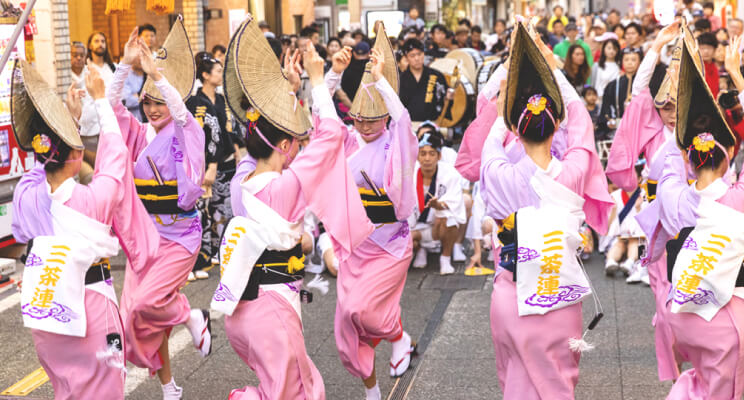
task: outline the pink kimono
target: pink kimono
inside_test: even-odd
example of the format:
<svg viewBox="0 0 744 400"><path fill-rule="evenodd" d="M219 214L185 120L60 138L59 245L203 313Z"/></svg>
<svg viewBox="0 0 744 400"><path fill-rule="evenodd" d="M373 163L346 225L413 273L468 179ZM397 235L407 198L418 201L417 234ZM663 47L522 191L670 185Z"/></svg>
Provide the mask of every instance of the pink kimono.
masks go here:
<svg viewBox="0 0 744 400"><path fill-rule="evenodd" d="M393 204L398 222L378 226L351 254L346 260L340 260L337 287L338 294L334 326L336 345L343 365L352 375L364 379L371 376L374 366L374 347L380 340L397 341L403 335L400 301L412 255L412 243L407 218L413 211L416 201L413 182L413 171L418 150L416 138L412 131L409 115L401 103L397 94L385 79L380 79L374 85L385 101L391 118L389 126L374 142L365 143L356 131L349 132L346 139L346 149L347 161L357 187L372 190L361 174L363 169L378 189L384 189Z"/></svg>
<svg viewBox="0 0 744 400"><path fill-rule="evenodd" d="M142 240L157 234L137 196L133 181L130 155L116 125L114 114L106 99L94 102L103 126L99 144L99 153L106 156L97 157L93 179L87 186L78 184L71 178L63 183L54 193L50 193L43 165L38 165L22 177L14 192L13 235L19 243L27 243L35 237L54 235L50 206L53 199L90 218L112 227L129 259L133 264L142 265L154 257L157 250L156 243ZM124 333L116 302L98 292L85 288L86 337L61 335L39 330L31 330L38 357L53 386L56 399L86 399L91 398L124 399L124 371L109 364L96 354L107 351L107 334L118 333L123 339Z"/></svg>
<svg viewBox="0 0 744 400"><path fill-rule="evenodd" d="M679 152L673 132L663 126L648 89L644 89L639 95L635 96L626 110L610 151L606 173L613 182L625 191L633 191L638 186L634 165L641 152L645 155L649 169L648 180L650 185L657 184L656 194L659 192L658 183L661 176L666 155ZM649 205L635 217L649 239L648 256L644 263L648 269L650 285L655 296L656 312L652 321L655 328L655 345L659 379L663 381L676 379L679 375L677 355L674 348L674 338L666 321L667 310L665 306L670 285L667 279L667 271L665 245L667 239L656 228L659 222L659 204L652 199Z"/></svg>
<svg viewBox="0 0 744 400"><path fill-rule="evenodd" d="M512 273L499 267L494 280L490 318L499 382L506 400L573 399L578 378L580 354L569 349L568 338L580 338L582 334L582 311L579 303L541 315L518 316L516 287ZM613 203L607 191L606 182L593 144L594 140L591 120L583 104L573 88L560 72L555 72L567 109L567 149L561 162L554 157L546 172L558 182L585 198L584 211L588 225L601 232L606 230L608 215ZM487 214L497 220L501 220L521 208L540 205L540 198L529 183L538 168L530 157L523 157L517 162L511 162L496 134L491 136L484 142L480 172L480 181ZM495 104L489 102L489 106L495 108Z"/></svg>
<svg viewBox="0 0 744 400"><path fill-rule="evenodd" d="M281 174L256 193L256 197L288 221L302 221L308 208L322 221L334 244L334 249L340 260L348 259L353 249L365 240L373 228L364 211L344 156L342 125L335 112L330 95L325 87L317 87L312 91L315 107L320 108L320 119L315 120L315 129L309 144ZM323 380L306 351L300 317L289 302L276 292L259 289L258 299L240 301L232 316L225 316L225 330L232 347L245 363L254 370L260 382L259 386L233 390L229 399L325 399ZM246 156L250 160L241 163L232 182L232 200L236 215L245 215L239 184L255 169L255 161Z"/></svg>
<svg viewBox="0 0 744 400"><path fill-rule="evenodd" d="M131 153L130 161L134 164L134 182L150 182L153 186L157 176L147 160L151 158L162 180L166 182L177 182L179 214L149 214L160 235L152 241L159 241L159 250L156 258L146 265L128 264L121 301L121 312L125 327L127 347L127 359L136 366L156 371L162 367L158 349L171 328L187 321L190 313L190 306L186 296L178 291L185 282L198 254L201 237L201 227L199 213L195 209L195 203L202 193L201 184L204 173L204 134L202 129L186 108L179 94L164 78L154 83L165 97L172 119L157 134L151 124L141 124L120 102L122 88L131 66L123 64L118 67L111 85L108 89L107 96L115 112L124 139Z"/></svg>
<svg viewBox="0 0 744 400"><path fill-rule="evenodd" d="M740 399L744 393L744 300L735 294L730 301L708 322L696 314L684 312L671 313L671 301L664 302L667 311L666 318L675 339L675 346L681 356L692 363L693 368L683 372L673 385L667 399ZM680 152L667 154L662 178L659 183L659 193L656 201L660 204L660 228L664 237L670 239L679 233L682 228L696 226L699 215L706 211L698 207L702 197L707 197L738 211L744 213L744 184L741 179L731 187L720 178L701 191L697 191L693 186L688 185L684 178L686 169Z"/></svg>
<svg viewBox="0 0 744 400"><path fill-rule="evenodd" d="M496 102L499 83L507 78L507 70L501 65L490 78L478 98L477 111L477 117L467 128L462 141L455 164L456 168L464 178L473 182L481 180L481 172L483 149L490 130L497 118L500 110L496 107ZM560 126L554 134L550 153L559 160L563 160L572 142L594 156L589 165L587 184L583 189L583 196L589 205L585 206L586 219L590 226L608 226L608 214L604 213L603 204L610 199L607 190L606 184L601 184L598 178L604 176L595 148L594 141L585 140L578 143L570 138L573 132L587 128L582 126L570 126L572 121L562 121ZM511 163L516 163L526 156L518 136L508 131L503 145L505 154Z"/></svg>

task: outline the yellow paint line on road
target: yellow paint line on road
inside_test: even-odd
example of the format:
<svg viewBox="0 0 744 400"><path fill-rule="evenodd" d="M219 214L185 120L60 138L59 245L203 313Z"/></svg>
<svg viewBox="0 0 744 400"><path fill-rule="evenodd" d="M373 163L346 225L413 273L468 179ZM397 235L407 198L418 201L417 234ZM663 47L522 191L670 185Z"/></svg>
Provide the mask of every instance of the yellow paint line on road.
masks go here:
<svg viewBox="0 0 744 400"><path fill-rule="evenodd" d="M13 385L1 392L0 395L19 396L26 396L48 381L49 379L43 368L40 367Z"/></svg>

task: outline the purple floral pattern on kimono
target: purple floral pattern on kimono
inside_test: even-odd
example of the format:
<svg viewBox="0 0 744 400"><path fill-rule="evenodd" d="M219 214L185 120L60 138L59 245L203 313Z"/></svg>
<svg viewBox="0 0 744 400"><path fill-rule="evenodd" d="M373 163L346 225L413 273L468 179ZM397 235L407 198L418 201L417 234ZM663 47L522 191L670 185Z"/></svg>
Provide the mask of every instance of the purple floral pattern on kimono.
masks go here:
<svg viewBox="0 0 744 400"><path fill-rule="evenodd" d="M222 302L227 301L236 302L237 299L226 286L221 283L219 283L217 288L212 298L216 301Z"/></svg>
<svg viewBox="0 0 744 400"><path fill-rule="evenodd" d="M403 221L400 223L400 227L399 229L396 233L392 235L388 241L388 243L389 243L396 239L400 238L404 238L408 237L410 230L409 226L407 222L408 221Z"/></svg>
<svg viewBox="0 0 744 400"><path fill-rule="evenodd" d="M720 305L712 291L699 288L695 294L690 294L682 292L679 290L675 290L674 293L673 299L675 303L682 305L689 302L693 302L695 304L700 306L705 305L711 303L715 305L720 307Z"/></svg>
<svg viewBox="0 0 744 400"><path fill-rule="evenodd" d="M176 163L177 162L183 162L183 153L179 148L179 143L178 139L174 136L172 140L171 152Z"/></svg>
<svg viewBox="0 0 744 400"><path fill-rule="evenodd" d="M43 265L43 261L40 257L33 253L29 253L27 257L25 267L32 267L39 266Z"/></svg>
<svg viewBox="0 0 744 400"><path fill-rule="evenodd" d="M697 243L695 241L692 237L687 237L684 242L682 246L682 249L688 249L690 250L697 251L698 249Z"/></svg>
<svg viewBox="0 0 744 400"><path fill-rule="evenodd" d="M541 255L536 250L525 247L519 247L517 253L518 259L518 263L524 263L536 259Z"/></svg>
<svg viewBox="0 0 744 400"><path fill-rule="evenodd" d="M23 314L35 319L40 320L46 319L51 317L60 322L67 323L74 319L79 319L79 315L74 312L68 307L56 302L52 302L52 307L46 308L32 306L29 302L22 306L22 314Z"/></svg>
<svg viewBox="0 0 744 400"><path fill-rule="evenodd" d="M525 304L545 308L551 308L562 302L570 303L580 299L582 295L589 292L589 288L578 285L559 286L560 291L556 294L552 295L540 295L534 294L525 300Z"/></svg>

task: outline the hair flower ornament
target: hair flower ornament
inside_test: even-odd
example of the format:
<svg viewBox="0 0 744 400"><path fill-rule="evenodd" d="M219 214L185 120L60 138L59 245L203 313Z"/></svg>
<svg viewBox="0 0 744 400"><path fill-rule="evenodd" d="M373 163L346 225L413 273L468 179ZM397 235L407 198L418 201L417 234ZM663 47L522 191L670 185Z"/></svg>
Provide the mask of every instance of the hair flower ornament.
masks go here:
<svg viewBox="0 0 744 400"><path fill-rule="evenodd" d="M52 143L50 138L45 134L38 134L33 137L32 143L32 147L35 153L42 154L49 152Z"/></svg>
<svg viewBox="0 0 744 400"><path fill-rule="evenodd" d="M246 111L246 119L251 122L255 122L259 119L260 115L260 113L254 109L248 109L250 110Z"/></svg>
<svg viewBox="0 0 744 400"><path fill-rule="evenodd" d="M539 94L537 94L530 97L527 103L526 108L531 111L533 115L538 115L544 111L547 105L547 99Z"/></svg>
<svg viewBox="0 0 744 400"><path fill-rule="evenodd" d="M702 133L698 135L693 139L693 146L695 150L702 152L707 152L712 150L716 145L714 137L711 133Z"/></svg>

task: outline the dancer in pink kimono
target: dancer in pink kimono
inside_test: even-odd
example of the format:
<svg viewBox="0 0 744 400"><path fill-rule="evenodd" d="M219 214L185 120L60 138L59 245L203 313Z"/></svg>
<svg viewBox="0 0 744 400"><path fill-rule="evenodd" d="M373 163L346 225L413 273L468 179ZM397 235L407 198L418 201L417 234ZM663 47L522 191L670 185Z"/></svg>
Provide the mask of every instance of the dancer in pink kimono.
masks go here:
<svg viewBox="0 0 744 400"><path fill-rule="evenodd" d="M378 63L384 63L384 74L379 74L376 68L368 64L350 112L354 119L354 127L347 135L345 148L348 162L369 218L375 225L375 231L340 264L337 282L338 297L334 325L336 344L343 366L353 375L364 380L367 399L380 399L381 395L375 372L375 347L382 339L391 342L390 376L398 377L408 369L415 346L409 334L403 330L400 301L412 255L412 242L407 219L412 212L416 202L413 172L418 151L417 139L412 130L409 114L400 101L396 91L398 77L395 59L383 26L379 24L373 54ZM328 87L335 87L341 75L331 69L326 78Z"/></svg>
<svg viewBox="0 0 744 400"><path fill-rule="evenodd" d="M646 190L650 205L636 216L649 241L647 256L643 263L643 267L629 277L629 282L647 275L656 301L656 312L652 322L655 328L655 345L659 377L660 381L676 379L679 375L678 365L681 361L676 359L673 336L666 321L666 302L669 291L669 284L666 278L666 260L664 242L658 242L655 233L659 219L658 204L654 204L666 154L679 152L674 136L676 120L676 90L675 81L678 73L682 39L678 21L662 30L647 53L633 82L632 97L616 133L607 162L606 174L618 187L627 192L638 190L638 181L634 164L643 153L648 167ZM661 49L674 39L678 39L673 58L663 82L651 82Z"/></svg>
<svg viewBox="0 0 744 400"><path fill-rule="evenodd" d="M701 71L693 62L696 52L691 41L686 40L681 53L677 101L676 142L683 151L667 152L657 192L658 214L657 241L663 240L667 251L666 279L670 289L665 303L667 322L674 337L676 350L694 366L680 375L672 387L667 399L740 399L744 393L744 276L741 269L744 258L744 185L740 179L732 186L726 179L736 139L706 84ZM689 185L686 178L689 170L696 179ZM732 46L735 59L739 63L738 46Z"/></svg>
<svg viewBox="0 0 744 400"><path fill-rule="evenodd" d="M123 340L124 332L112 283L108 258L117 255L120 244L132 264L142 265L154 257L158 245L141 239L156 236L156 232L135 192L129 152L120 134L114 113L105 97L105 85L96 68L91 68L86 80L88 94L92 97L102 127L99 146L101 157L97 158L92 181L86 186L74 182L82 161L83 146L75 124L56 93L26 61L18 61L13 75L12 104L13 128L19 143L26 151L33 150L38 165L22 177L14 192L13 235L18 242L28 244L21 305L25 325L31 328L38 357L53 386L55 399L87 399L92 398L123 399L126 371Z"/></svg>
<svg viewBox="0 0 744 400"><path fill-rule="evenodd" d="M308 117L300 107L289 119L281 119L293 106L294 98L288 94L267 104L260 88L243 79L254 74L256 63L266 70L262 76L275 75L279 82L268 89L274 91L278 86L293 94L290 82L299 82L299 58L295 56L285 72L289 82L284 79L278 63L273 71L266 68L277 62L255 20L250 19L241 26L232 40L226 59L228 79L240 80L243 90L226 92L229 104L242 107L233 111L247 119L247 149L256 166L250 169L246 163L233 181L233 187L240 190L232 201L241 205L226 229L220 253L222 272L221 282L213 297L212 308L225 312L226 334L234 350L256 374L260 382L259 386L232 390L229 399L325 399L324 381L306 352L300 308L304 268L300 241L305 213L308 209L318 216L331 236L340 259L346 259L352 251L373 229L363 210L344 156L342 127L323 79L324 60L312 49L304 54L304 64L312 86L313 103L319 114L308 146L298 155L298 138L307 137ZM262 60L255 55L243 65L241 51L252 50L246 44L263 44L271 60ZM334 55L334 65L339 58L351 59L350 48Z"/></svg>
<svg viewBox="0 0 744 400"><path fill-rule="evenodd" d="M582 306L578 301L590 293L590 285L572 250L580 245L579 229L584 216L589 225L601 232L607 229L607 219L612 203L593 143L594 139L591 120L578 94L555 65L551 51L540 41L534 42L521 23L514 39L508 81L502 81L497 103L489 102L486 106L504 110L513 131L518 132L526 156L513 163L506 154L504 143L507 137L505 117L498 116L483 147L480 181L487 214L502 223L498 238L504 245L501 250L501 262L495 276L491 307L491 326L499 381L505 399L574 399L574 387L578 381L580 350L585 345L582 341ZM565 109L567 124L567 147L561 161L551 154L552 140ZM543 234L537 231L554 223L544 218L553 214L565 216L555 221L557 228ZM536 235L542 240L538 247L530 245ZM522 287L532 288L532 295L524 296ZM516 248L515 235L518 230L520 248ZM510 99L514 102L510 107L505 107ZM541 80L535 83L535 75Z"/></svg>
<svg viewBox="0 0 744 400"><path fill-rule="evenodd" d="M175 326L185 323L191 334L195 346L203 357L211 352L211 333L207 310L191 309L187 297L179 291L186 281L199 250L201 234L200 219L194 205L202 193L201 184L204 172L204 134L198 123L188 111L183 101L190 91L191 83L178 85L189 90L184 93L179 93L160 71L175 63L193 63L192 55L166 51L172 40L188 41L185 31L179 19L167 38L162 52L167 56L156 62L144 45L138 41L135 28L125 47L124 55L106 94L116 114L122 135L131 153L131 160L134 164L134 176L138 194L160 234L157 258L147 265L128 264L122 296L122 317L125 328L127 348L127 360L158 375L166 399L179 399L183 390L176 385L171 373L168 345L168 337ZM142 108L150 123L141 124L121 103L121 92L132 63L138 57L148 77L143 89Z"/></svg>

